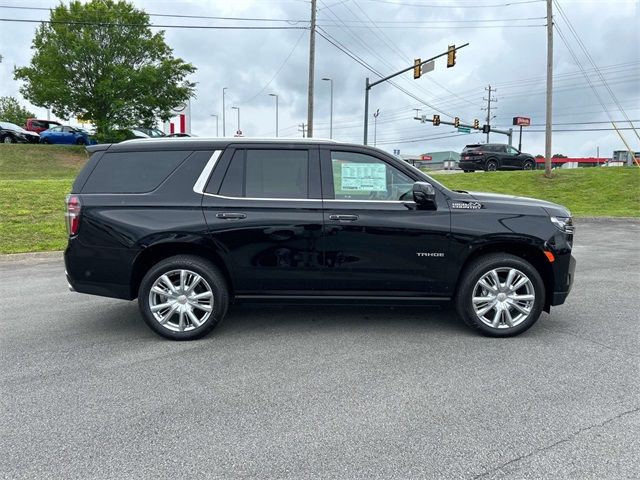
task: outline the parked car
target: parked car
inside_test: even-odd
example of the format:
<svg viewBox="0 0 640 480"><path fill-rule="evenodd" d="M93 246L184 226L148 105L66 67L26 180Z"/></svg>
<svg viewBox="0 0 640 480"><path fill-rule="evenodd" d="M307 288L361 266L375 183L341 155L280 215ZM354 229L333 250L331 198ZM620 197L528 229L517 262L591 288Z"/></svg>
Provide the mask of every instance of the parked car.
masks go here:
<svg viewBox="0 0 640 480"><path fill-rule="evenodd" d="M61 123L56 121L30 118L26 122L24 128L25 130L40 133L53 127L61 125Z"/></svg>
<svg viewBox="0 0 640 480"><path fill-rule="evenodd" d="M39 139L39 135L34 132L30 132L15 124L8 122L0 122L0 143L38 143Z"/></svg>
<svg viewBox="0 0 640 480"><path fill-rule="evenodd" d="M523 153L510 145L498 144L474 144L466 146L461 154L459 168L466 172L471 172L477 170L493 171L500 170L530 170L535 168L535 159L531 154Z"/></svg>
<svg viewBox="0 0 640 480"><path fill-rule="evenodd" d="M401 160L375 148L320 140L188 139L140 140L86 147L92 155L76 179L65 204L69 242L64 254L69 287L78 292L138 301L143 318L150 328L169 339L190 340L206 334L223 318L231 300L316 303L442 305L453 302L461 319L483 334L500 337L516 335L531 327L542 313L565 301L573 282L575 262L572 256L573 226L570 212L560 205L528 198L451 190Z"/></svg>
<svg viewBox="0 0 640 480"><path fill-rule="evenodd" d="M164 137L167 135L159 129L155 128L139 127L133 127L131 130L136 138L157 138Z"/></svg>
<svg viewBox="0 0 640 480"><path fill-rule="evenodd" d="M96 142L91 138L90 133L85 130L69 126L57 126L45 131L40 134L40 142L47 144L65 144L88 145L94 144Z"/></svg>

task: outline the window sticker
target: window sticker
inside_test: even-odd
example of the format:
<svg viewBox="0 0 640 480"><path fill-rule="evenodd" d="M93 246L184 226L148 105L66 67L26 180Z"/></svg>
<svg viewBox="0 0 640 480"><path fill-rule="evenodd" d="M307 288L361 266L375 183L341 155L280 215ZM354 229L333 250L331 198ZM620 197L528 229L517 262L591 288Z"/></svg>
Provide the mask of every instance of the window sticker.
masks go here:
<svg viewBox="0 0 640 480"><path fill-rule="evenodd" d="M343 163L341 166L341 190L379 192L387 192L386 177L386 165L379 163Z"/></svg>

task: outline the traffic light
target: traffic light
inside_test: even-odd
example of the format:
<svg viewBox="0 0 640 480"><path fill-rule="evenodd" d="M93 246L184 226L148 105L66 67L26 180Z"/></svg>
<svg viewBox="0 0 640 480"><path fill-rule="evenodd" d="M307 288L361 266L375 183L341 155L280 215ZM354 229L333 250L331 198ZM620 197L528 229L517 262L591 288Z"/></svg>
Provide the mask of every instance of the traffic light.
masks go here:
<svg viewBox="0 0 640 480"><path fill-rule="evenodd" d="M416 58L414 61L414 71L413 69L414 75L414 79L419 79L421 75L421 60L420 58Z"/></svg>
<svg viewBox="0 0 640 480"><path fill-rule="evenodd" d="M438 114L434 115L433 114L433 119L432 121L434 126L439 126L440 124L440 115L436 115Z"/></svg>
<svg viewBox="0 0 640 480"><path fill-rule="evenodd" d="M485 134L490 132L490 125L485 124L482 128L482 133L484 133Z"/></svg>
<svg viewBox="0 0 640 480"><path fill-rule="evenodd" d="M451 45L448 47L447 60L447 68L449 68L455 66L456 60L456 50L455 45Z"/></svg>
<svg viewBox="0 0 640 480"><path fill-rule="evenodd" d="M473 123L473 127L474 129L478 129L480 128L479 124L479 120L478 119L474 119Z"/></svg>
<svg viewBox="0 0 640 480"><path fill-rule="evenodd" d="M454 120L454 125L457 129L460 125L460 121L459 117L455 117Z"/></svg>

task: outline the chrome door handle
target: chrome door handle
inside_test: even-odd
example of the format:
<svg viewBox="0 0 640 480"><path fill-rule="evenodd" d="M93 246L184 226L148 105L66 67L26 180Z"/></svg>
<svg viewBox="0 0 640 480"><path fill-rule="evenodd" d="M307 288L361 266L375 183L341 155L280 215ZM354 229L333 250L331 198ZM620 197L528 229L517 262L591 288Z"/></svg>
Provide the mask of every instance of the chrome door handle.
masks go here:
<svg viewBox="0 0 640 480"><path fill-rule="evenodd" d="M352 215L334 214L330 214L329 217L330 220L347 221L354 221L358 220L358 215Z"/></svg>
<svg viewBox="0 0 640 480"><path fill-rule="evenodd" d="M221 213L217 213L215 217L222 219L243 219L247 217L248 216L244 213L232 212L225 212Z"/></svg>

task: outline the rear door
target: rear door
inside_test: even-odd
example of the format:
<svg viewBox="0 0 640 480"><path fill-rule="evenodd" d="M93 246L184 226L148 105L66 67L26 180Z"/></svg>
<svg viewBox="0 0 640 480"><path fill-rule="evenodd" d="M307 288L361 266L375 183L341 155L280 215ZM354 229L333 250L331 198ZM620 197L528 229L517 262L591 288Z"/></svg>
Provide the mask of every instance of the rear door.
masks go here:
<svg viewBox="0 0 640 480"><path fill-rule="evenodd" d="M210 235L218 250L224 252L231 270L236 295L297 295L317 292L321 286L321 259L318 253L317 244L322 234L322 207L318 150L316 146L278 144L268 145L236 144L222 154L205 191L203 209Z"/></svg>
<svg viewBox="0 0 640 480"><path fill-rule="evenodd" d="M408 166L394 164L390 159L356 147L325 146L320 150L323 181L325 235L323 245L327 280L324 288L329 292L342 295L433 296L449 295L446 278L450 216L448 204L438 190L438 208L434 210L420 210L413 201L412 188L417 176Z"/></svg>

